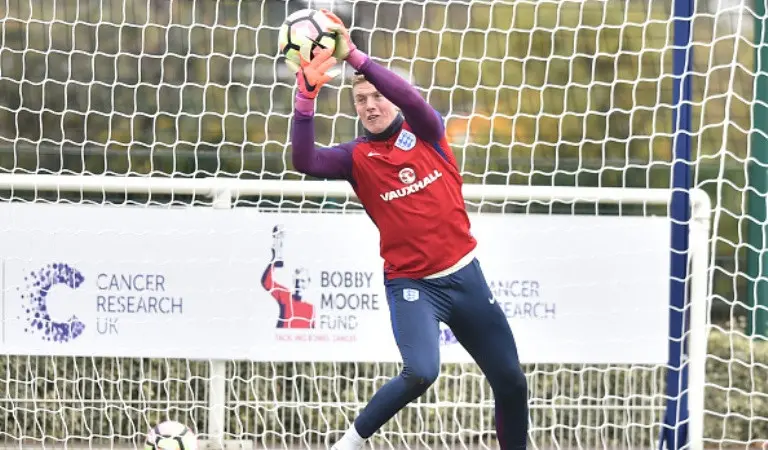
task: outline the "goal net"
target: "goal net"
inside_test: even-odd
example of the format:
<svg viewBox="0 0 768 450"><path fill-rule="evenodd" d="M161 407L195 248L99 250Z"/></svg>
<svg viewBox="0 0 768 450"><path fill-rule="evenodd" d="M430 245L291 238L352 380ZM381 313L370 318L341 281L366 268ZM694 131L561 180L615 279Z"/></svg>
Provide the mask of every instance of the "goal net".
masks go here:
<svg viewBox="0 0 768 450"><path fill-rule="evenodd" d="M663 435L666 447L731 448L762 445L768 435L768 346L752 331L768 314L751 293L763 276L746 264L760 250L750 236L767 223L748 209L751 178L747 177L762 125L751 120L755 85L756 23L766 13L749 2L699 1L689 21L675 19L675 2L563 1L378 1L8 0L0 4L0 195L3 381L0 385L0 439L2 448L85 447L134 449L157 421L173 418L190 426L203 440L255 448L326 448L344 432L373 393L400 370L381 282L376 231L346 186L299 175L290 160L293 77L276 54L278 26L289 13L306 6L332 8L349 26L357 46L411 82L444 117L447 136L462 172L484 270L516 333L530 394L530 449L657 448ZM441 376L428 392L391 420L370 442L374 448L496 448L492 392L477 368L443 327ZM349 81L337 78L320 92L315 123L318 146L349 141L363 131L351 105ZM671 189L681 187L689 168L691 195L670 206ZM681 22L690 24L691 53L680 51ZM688 54L690 84L674 81ZM315 329L297 327L306 316L315 317ZM690 151L690 164L674 162Z"/></svg>

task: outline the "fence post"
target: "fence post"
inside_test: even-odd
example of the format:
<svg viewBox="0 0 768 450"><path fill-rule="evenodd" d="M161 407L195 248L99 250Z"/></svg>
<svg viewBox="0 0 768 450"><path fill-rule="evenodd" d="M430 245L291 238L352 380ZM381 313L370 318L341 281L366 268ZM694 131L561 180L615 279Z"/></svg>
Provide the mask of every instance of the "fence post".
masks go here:
<svg viewBox="0 0 768 450"><path fill-rule="evenodd" d="M220 448L225 448L224 437L226 414L226 362L223 360L211 360L210 363L208 402L209 412L207 434L210 441L217 442ZM220 189L211 193L213 197L212 207L216 209L230 209L232 206L232 193L230 189Z"/></svg>
<svg viewBox="0 0 768 450"><path fill-rule="evenodd" d="M674 0L673 30L674 36L672 94L672 126L673 146L672 179L672 197L670 205L671 233L670 265L669 358L667 373L667 407L659 445L660 449L679 450L688 443L688 360L684 357L685 347L684 337L688 328L686 317L688 302L688 266L691 251L689 237L691 170L691 71L693 51L690 44L693 0Z"/></svg>
<svg viewBox="0 0 768 450"><path fill-rule="evenodd" d="M755 82L755 93L752 116L751 151L748 162L748 218L747 275L747 301L752 311L747 311L747 323L745 333L749 336L768 338L768 253L768 227L766 209L768 187L768 32L765 14L766 9L764 0L757 0L755 4L754 38L755 50L754 58Z"/></svg>

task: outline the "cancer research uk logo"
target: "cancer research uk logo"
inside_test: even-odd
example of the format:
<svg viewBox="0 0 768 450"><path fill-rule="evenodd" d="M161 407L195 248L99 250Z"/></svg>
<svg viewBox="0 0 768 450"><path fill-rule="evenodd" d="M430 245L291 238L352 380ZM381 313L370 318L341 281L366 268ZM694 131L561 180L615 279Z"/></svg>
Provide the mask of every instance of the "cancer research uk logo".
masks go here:
<svg viewBox="0 0 768 450"><path fill-rule="evenodd" d="M498 302L505 315L509 319L534 320L556 320L556 302L548 301L544 295L543 283L539 280L533 279L491 279L488 284L492 294L490 302Z"/></svg>
<svg viewBox="0 0 768 450"><path fill-rule="evenodd" d="M183 298L170 295L168 291L168 282L165 275L157 273L122 273L96 272L90 275L68 263L58 262L47 264L38 269L28 272L18 290L22 307L22 315L16 318L23 320L25 333L38 336L45 341L60 343L71 342L90 333L97 335L119 335L122 328L120 318L126 315L170 315L183 313ZM60 289L74 290L74 296L62 295ZM145 319L139 319L139 323L146 323Z"/></svg>
<svg viewBox="0 0 768 450"><path fill-rule="evenodd" d="M448 326L441 322L439 325L439 344L442 346L446 346L451 345L458 344L458 340L452 331Z"/></svg>
<svg viewBox="0 0 768 450"><path fill-rule="evenodd" d="M40 334L45 341L67 342L80 336L85 329L85 325L75 314L63 321L58 321L51 317L47 302L50 291L54 286L62 285L74 290L80 287L84 281L84 276L76 269L64 263L53 263L31 273L23 279L26 284L20 298L25 302L25 332L31 334Z"/></svg>
<svg viewBox="0 0 768 450"><path fill-rule="evenodd" d="M291 270L287 269L283 249L286 232L282 225L275 225L272 232L271 257L261 276L261 286L271 296L278 306L278 314L275 320L275 328L283 330L311 329L311 333L279 333L277 339L282 340L345 341L352 342L357 340L357 331L365 314L378 311L385 306L383 297L374 290L373 272L346 270L342 268L324 267L311 271L299 262Z"/></svg>

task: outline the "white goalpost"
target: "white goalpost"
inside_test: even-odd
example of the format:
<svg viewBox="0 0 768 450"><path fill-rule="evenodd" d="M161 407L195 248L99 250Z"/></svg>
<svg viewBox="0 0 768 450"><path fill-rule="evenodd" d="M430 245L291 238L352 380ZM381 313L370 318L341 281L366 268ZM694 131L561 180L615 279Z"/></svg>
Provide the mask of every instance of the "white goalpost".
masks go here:
<svg viewBox="0 0 768 450"><path fill-rule="evenodd" d="M330 448L377 389L401 370L391 331L376 230L347 183L306 178L292 167L290 138L295 78L277 54L277 29L289 14L301 8L330 8L349 26L355 45L409 81L443 117L448 141L458 163L482 269L514 331L529 386L529 449L610 449L721 450L762 448L768 435L768 343L768 327L765 184L754 179L768 158L764 123L765 5L748 1L488 0L261 0L248 2L195 0L0 0L0 345L4 375L0 384L0 448L141 448L148 429L160 420L173 419L190 426L210 448L309 450ZM372 438L368 449L497 449L491 389L447 327L441 327L441 375L433 386ZM363 132L351 101L350 68L342 64L343 74L320 90L315 117L316 145L326 147L353 140ZM310 316L315 328L299 327Z"/></svg>
<svg viewBox="0 0 768 450"><path fill-rule="evenodd" d="M87 241L99 249L98 242L119 239L128 241L129 246L145 245L150 246L162 245L158 238L169 240L168 231L151 227L155 221L147 212L154 209L162 218L159 223L175 223L177 217L189 224L185 237L175 240L192 245L199 236L209 235L208 239L217 240L219 234L234 234L248 237L234 216L215 211L213 215L221 215L222 221L218 222L205 220L203 226L190 223L191 218L204 216L189 215L190 209L205 210L232 210L236 199L246 197L278 197L286 200L299 198L303 201L333 198L345 203L357 201L347 183L312 181L273 181L225 179L159 179L142 177L64 176L40 175L1 175L0 189L12 192L26 192L33 190L38 193L48 192L60 195L68 193L127 194L151 195L198 196L210 206L171 208L149 204L136 206L103 204L96 207L101 211L96 213L93 206L31 204L27 203L11 203L3 206L6 221L3 247L7 249L4 261L16 262L24 255L32 255L28 259L35 261L45 254L61 255L61 251L46 249L40 252L28 250L30 243L24 241L26 227L46 222L45 217L59 221L59 227L46 232L43 228L36 229L34 237L29 234L25 236L41 245L58 242L61 247L68 248L64 241L73 240L83 253L79 255L69 254L68 260L74 266L85 266L81 273L87 273L90 253L84 246ZM329 392L327 398L297 398L287 401L239 398L232 395L232 389L240 380L231 372L230 365L244 363L250 358L254 367L270 361L289 361L291 352L297 355L297 362L312 361L313 356L294 347L284 347L280 350L288 353L272 359L269 351L243 352L239 358L236 350L200 348L191 336L208 327L195 312L199 305L187 299L188 316L182 315L175 319L177 326L157 324L162 320L148 317L143 321L121 318L114 331L115 335L130 336L131 341L112 339L110 346L106 348L99 344L99 340L109 336L112 331L96 328L84 350L46 347L39 347L20 335L21 343L13 338L14 326L6 323L3 345L6 353L21 353L38 351L42 354L60 355L89 353L93 356L104 357L112 354L128 358L141 356L143 346L147 356L158 358L182 357L191 360L208 361L208 374L197 382L204 382L207 400L202 404L206 410L206 428L200 431L205 441L214 446L221 445L227 448L260 448L263 444L270 448L300 445L313 447L322 446L326 435L334 429L330 424L345 420L333 417L363 406L366 400L362 394L353 401L342 401L345 391ZM688 399L688 449L703 449L704 387L708 329L708 285L710 201L704 192L695 189L690 192L691 200L690 245L690 302L686 307L690 315L690 325L682 334L687 344L683 359L688 367L688 378L684 384ZM426 446L433 440L451 447L456 446L455 440L471 447L478 438L481 446L494 444L483 444L493 429L472 429L477 426L488 427L487 418L481 421L468 410L492 408L492 395L476 393L474 398L467 398L459 391L452 392L444 386L437 386L434 391L445 397L418 402L409 408L417 410L416 414L425 414L431 409L437 409L438 421L417 425L409 422L407 411L389 430L407 443L418 445L420 440ZM629 416L629 423L611 422L590 424L589 420L578 426L599 428L604 427L651 427L644 437L627 434L626 439L638 439L637 445L653 445L653 431L658 432L665 403L665 391L652 391L624 392L625 399L595 398L590 391L561 404L537 397L538 386L534 383L531 387L531 417L532 437L543 433L539 419L556 412L581 415L584 411L595 410L595 415L606 414L611 417L610 410L618 410L621 414L612 418L620 421L620 415ZM672 191L663 189L630 189L520 186L491 186L465 185L465 194L468 204L477 206L503 204L511 202L552 204L562 202L567 204L588 203L623 205L639 205L645 208L657 206L668 207ZM236 434L232 431L233 420L237 420L236 412L241 409L269 410L270 406L301 409L306 408L312 414L323 416L327 429L314 429L308 424L303 424L301 433L297 434L276 429L261 429L263 443L256 437L257 431L246 427ZM293 376L332 378L340 376L335 366L348 359L363 367L378 359L383 363L396 361L388 337L377 339L358 334L363 346L363 354L358 350L347 351L339 347L331 352L343 353L341 357L329 356L316 345L310 352L320 352L311 367L312 374L294 374ZM614 338L618 339L625 355L615 363L631 364L634 357L641 367L647 364L647 351L636 352L626 344L651 346L658 351L658 341L668 342L668 317L656 315L654 327L657 336L643 334L636 336L598 336L609 348ZM575 373L580 379L578 384L590 384L590 370L603 371L627 370L631 373L635 369L601 360L606 352L594 347L582 353L582 374ZM477 383L478 374L465 359L458 358L448 363L449 369L443 379ZM95 272L129 270L135 261L133 257L113 256L100 261ZM142 215L146 220L142 235L130 235L131 225L120 231L116 224L127 218L126 209L132 215ZM272 337L255 331L246 334L250 342L231 342L234 347L279 345ZM263 216L269 223L275 222L280 215L297 216L294 212L283 213L267 210L250 216L250 224L257 230L263 227ZM239 258L238 253L233 256L223 247L219 252L220 262L209 261L204 270L231 272L232 266L220 261ZM143 262L143 267L151 272L151 268L174 264L186 265L190 271L199 270L194 264L167 253L168 261L152 263L151 258ZM589 311L590 300L576 298L565 301L584 302L583 323L593 326L600 326L600 322L589 318L590 314L600 316L604 311ZM218 302L225 309L228 289L218 288L204 295L204 302ZM437 424L442 420L450 420L451 413L458 429L452 434L440 429L429 430L429 423ZM305 224L303 233L311 234L311 229L323 224L316 221L317 213L309 213L308 217L301 219ZM576 222L561 229L548 229L545 233L579 234L580 226ZM533 437L532 442L534 448L547 448L551 445L566 445L557 439L538 441ZM177 334L177 338L167 338L161 348L151 348L153 339L160 338L168 331ZM627 264L622 259L642 258L642 252L638 253L618 254L612 264ZM580 258L579 264L590 266L592 258L588 255L572 255L565 249L564 258ZM147 409L137 411L140 415L153 416L154 399L146 398L143 402ZM642 320L643 306L638 307L622 312L631 316L630 320ZM90 221L98 225L97 229L82 224L74 234L68 215L81 224ZM649 408L650 413L644 415L648 423L632 423L631 418ZM116 398L102 398L105 407L118 407L123 400ZM187 408L168 397L169 406L179 414ZM386 436L380 445L398 447L398 438ZM234 320L221 308L218 316L209 319L227 322ZM547 347L544 343L532 343L521 340L521 349ZM88 327L88 307L74 307ZM664 240L654 243L657 251L666 252L669 243ZM169 286L173 281L173 271L165 269L162 275ZM7 269L14 264L8 263L2 268L6 284L13 271ZM377 356L365 354L365 349L378 347L381 354ZM227 345L229 341L208 337L215 346ZM542 362L533 364L534 370L527 373L534 380ZM587 224L587 228L604 228L599 219ZM551 343L568 351L571 345L568 341ZM647 215L647 223L640 224L647 229L658 219ZM213 226L215 223L230 230L214 229L203 231L200 227ZM547 330L531 331L536 338L546 337ZM344 233L362 233L369 236L363 226L362 230L345 229ZM525 359L538 360L522 349L524 363L531 363ZM254 328L263 327L257 318L248 321ZM280 389L281 381L273 378L271 389ZM108 219L110 208L119 212L116 219ZM652 280L641 274L644 283L658 284L658 280ZM254 374L248 383L260 384L259 376ZM669 355L656 355L654 359L666 361ZM571 371L565 363L555 370ZM142 373L134 382L141 383L142 378L151 375ZM269 434L281 435L276 441L270 441ZM597 297L601 295L599 286L592 286ZM644 398L640 404L636 404L632 397ZM361 258L370 260L372 255L359 250L365 254ZM10 295L4 307L11 310ZM432 439L417 435L435 433ZM73 298L87 299L88 295L84 293ZM565 315L574 313L565 304ZM359 261L357 265L366 266L371 261ZM240 260L241 264L252 265L253 261ZM311 340L307 339L302 345L312 346ZM58 398L57 402L78 401ZM552 326L563 326L561 322L554 321ZM612 320L621 322L623 318L614 316ZM386 323L385 314L377 319ZM216 353L230 357L215 358ZM507 231L513 236L516 232L514 228ZM259 296L244 289L249 296ZM663 222L669 228L669 220L665 218ZM5 286L6 296L12 290ZM629 382L624 388L631 387L635 383ZM555 295L555 302L564 300ZM327 340L317 345L331 344ZM610 229L602 229L601 233L610 232ZM242 359L241 363L228 358ZM528 236L541 240L542 236ZM259 255L251 259L265 259ZM492 275L490 279L492 283L497 279ZM654 370L651 366L640 370ZM303 433L317 433L317 437ZM235 289L239 289L238 283L233 283ZM90 317L97 322L102 318ZM333 217L339 213L328 212ZM145 329L146 323L154 324ZM265 310L257 308L258 314ZM375 384L379 384L384 380L377 380ZM579 216L569 216L575 220ZM9 227L9 223L19 228ZM177 248L175 243L169 248ZM592 280L584 280L588 285ZM621 310L612 314L622 314ZM373 326L370 321L365 326ZM359 317L361 322L367 318ZM215 331L216 325L210 325ZM610 440L602 443L608 445ZM585 329L583 333L591 333Z"/></svg>

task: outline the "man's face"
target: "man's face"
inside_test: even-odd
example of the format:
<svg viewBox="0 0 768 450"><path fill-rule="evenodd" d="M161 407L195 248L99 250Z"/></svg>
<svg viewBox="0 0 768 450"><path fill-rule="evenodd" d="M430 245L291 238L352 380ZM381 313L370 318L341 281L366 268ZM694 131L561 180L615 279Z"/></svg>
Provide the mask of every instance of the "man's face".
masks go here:
<svg viewBox="0 0 768 450"><path fill-rule="evenodd" d="M353 89L353 95L356 112L361 119L364 127L370 132L375 134L384 131L392 122L397 114L397 109L395 105L378 92L374 86L368 82L364 82L356 85Z"/></svg>

